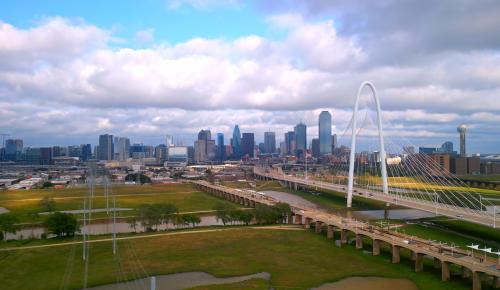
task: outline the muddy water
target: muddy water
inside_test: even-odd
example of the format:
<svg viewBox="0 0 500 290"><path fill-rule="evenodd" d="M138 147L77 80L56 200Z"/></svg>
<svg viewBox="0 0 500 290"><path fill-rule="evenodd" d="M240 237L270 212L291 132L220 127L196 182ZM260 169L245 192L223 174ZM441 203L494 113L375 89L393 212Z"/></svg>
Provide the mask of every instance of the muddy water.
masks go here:
<svg viewBox="0 0 500 290"><path fill-rule="evenodd" d="M366 210L358 211L340 210L335 214L338 214L346 217L359 219L363 220L378 219L401 219L410 220L436 216L434 214L414 209L390 209L388 210ZM294 205L301 206L317 208L322 207L299 196L290 193L275 191L261 191L271 197L282 202L289 203Z"/></svg>
<svg viewBox="0 0 500 290"><path fill-rule="evenodd" d="M44 227L32 227L28 228L24 228L18 231L14 234L9 233L5 236L7 240L23 239L36 238L40 238L45 231ZM111 234L113 231L113 223L108 221L99 221L85 227L81 226L81 231L86 230L91 235ZM123 220L118 220L115 225L117 233L135 233L145 232L146 230L141 224L137 223L135 229L128 223ZM223 225L221 221L218 221L214 215L200 215L201 223L197 225L197 227L204 226ZM158 227L157 230L179 229L188 228L191 226L180 226L170 223L168 224L164 224Z"/></svg>
<svg viewBox="0 0 500 290"><path fill-rule="evenodd" d="M395 279L376 277L350 277L337 282L333 283L324 284L316 288L313 288L313 290L362 290L360 289L369 290L419 290L416 286L412 281L404 279Z"/></svg>
<svg viewBox="0 0 500 290"><path fill-rule="evenodd" d="M199 286L228 284L240 282L256 278L267 280L271 277L269 273L263 272L250 275L225 278L218 278L203 272L188 272L184 273L179 273L167 275L161 275L156 277L156 290L174 290L187 289ZM86 289L99 290L109 290L132 289L151 289L151 284L153 280L150 277L133 281L113 284L105 285L89 288Z"/></svg>

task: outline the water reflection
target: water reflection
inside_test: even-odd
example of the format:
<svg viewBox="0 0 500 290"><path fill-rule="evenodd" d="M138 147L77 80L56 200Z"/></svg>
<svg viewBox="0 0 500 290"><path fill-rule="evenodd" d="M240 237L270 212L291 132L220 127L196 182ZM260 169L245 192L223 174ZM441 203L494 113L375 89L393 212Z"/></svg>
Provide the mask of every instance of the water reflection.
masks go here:
<svg viewBox="0 0 500 290"><path fill-rule="evenodd" d="M85 227L81 226L81 231L88 230L89 235L94 235L111 234L113 231L113 223L107 220L98 220L100 221L95 221L91 224ZM28 228L24 228L18 231L14 234L9 233L5 236L7 240L40 238L45 231L44 227L32 227ZM135 228L123 219L118 219L115 225L117 233L139 233L147 231L140 223L136 223ZM196 227L205 226L223 225L221 221L217 221L215 215L200 215L201 222ZM181 229L185 228L189 228L192 226L182 225L176 225L171 223L158 226L157 230ZM232 224L242 224L237 221ZM52 235L48 235L49 238L54 236Z"/></svg>

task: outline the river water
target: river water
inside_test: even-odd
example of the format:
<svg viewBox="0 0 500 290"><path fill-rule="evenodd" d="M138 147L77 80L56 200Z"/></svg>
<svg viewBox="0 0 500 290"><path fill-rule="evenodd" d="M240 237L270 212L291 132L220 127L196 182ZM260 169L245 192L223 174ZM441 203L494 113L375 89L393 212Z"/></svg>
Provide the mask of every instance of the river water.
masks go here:
<svg viewBox="0 0 500 290"><path fill-rule="evenodd" d="M412 281L404 279L394 279L378 277L350 277L339 281L334 283L324 284L316 288L312 288L312 290L358 290L362 289L377 290L418 290L416 286Z"/></svg>
<svg viewBox="0 0 500 290"><path fill-rule="evenodd" d="M183 273L156 276L156 290L176 290L187 289L199 286L228 284L240 282L256 278L260 279L269 280L271 276L269 273L263 272L250 275L222 278L215 277L210 274L202 272L187 272ZM99 290L110 290L133 289L151 289L151 283L155 282L150 278L145 278L132 281L105 285L89 288L86 289Z"/></svg>
<svg viewBox="0 0 500 290"><path fill-rule="evenodd" d="M87 230L90 235L96 235L111 234L113 231L113 223L108 220L97 220L86 226L81 228L81 231ZM9 233L5 236L7 240L23 239L36 238L40 238L45 231L43 227L38 226L36 227L23 228L14 234ZM144 232L147 230L139 223L137 223L135 229L123 219L117 219L117 222L115 223L116 233L137 233ZM196 226L206 226L223 225L221 221L217 221L215 215L200 215L201 222ZM168 224L164 224L158 227L157 230L179 229L188 228L191 226L181 226L170 223ZM238 222L233 224L239 224ZM47 236L51 238L51 235Z"/></svg>

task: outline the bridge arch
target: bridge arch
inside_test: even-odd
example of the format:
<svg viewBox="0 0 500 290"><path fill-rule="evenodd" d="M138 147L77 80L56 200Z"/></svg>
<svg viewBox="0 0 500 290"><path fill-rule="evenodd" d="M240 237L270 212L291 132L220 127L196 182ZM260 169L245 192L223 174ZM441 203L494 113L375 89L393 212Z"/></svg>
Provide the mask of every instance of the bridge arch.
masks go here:
<svg viewBox="0 0 500 290"><path fill-rule="evenodd" d="M379 145L380 154L381 162L381 168L383 188L383 192L388 195L388 182L387 177L386 158L386 154L384 146L383 130L382 126L380 101L378 96L374 85L370 81L365 81L360 85L355 102L354 107L352 125L351 150L350 152L349 167L347 207L351 207L352 201L354 178L355 152L356 146L357 116L360 96L365 86L366 87L370 88L371 92L376 104Z"/></svg>

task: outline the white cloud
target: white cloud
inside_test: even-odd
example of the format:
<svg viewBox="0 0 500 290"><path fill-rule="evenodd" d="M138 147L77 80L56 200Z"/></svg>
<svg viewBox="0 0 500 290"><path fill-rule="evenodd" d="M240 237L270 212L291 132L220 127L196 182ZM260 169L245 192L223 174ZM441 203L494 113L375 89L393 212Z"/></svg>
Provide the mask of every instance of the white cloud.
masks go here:
<svg viewBox="0 0 500 290"><path fill-rule="evenodd" d="M146 43L154 41L155 37L154 36L154 29L150 28L149 29L141 30L136 32L136 38L139 42L143 42Z"/></svg>
<svg viewBox="0 0 500 290"><path fill-rule="evenodd" d="M500 110L500 70L500 59L496 50L444 53L425 62L402 66L389 64L376 66L368 65L369 52L354 38L340 35L331 20L310 22L292 13L271 18L268 22L287 33L281 40L272 40L256 35L243 36L234 40L197 38L173 45L155 45L140 49L110 47L112 35L106 30L84 23L59 18L49 19L32 28L20 29L6 23L0 24L0 115L0 130L35 136L95 135L107 131L117 134L158 136L170 131L194 133L205 126L228 133L237 122L246 130L264 131L270 128L282 134L302 118L309 126L311 136L315 135L318 110L333 107L335 130L340 134L350 121L350 111L357 88L363 80L372 80L378 88L385 116L395 127L387 131L396 134L416 133L409 136L433 137L448 131L454 133L455 122L468 122L479 131L489 129ZM143 31L142 40L153 40L153 31ZM492 134L500 134L496 128Z"/></svg>

